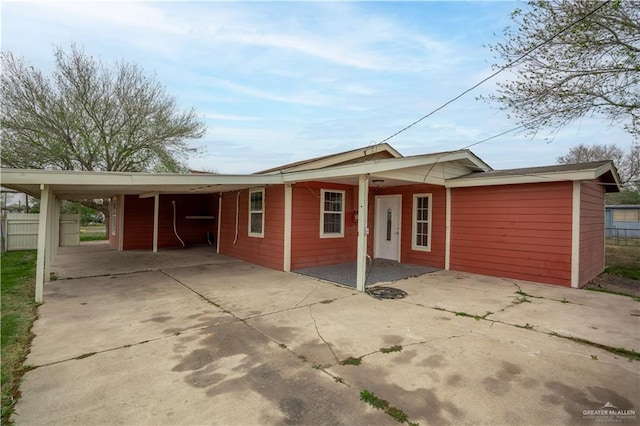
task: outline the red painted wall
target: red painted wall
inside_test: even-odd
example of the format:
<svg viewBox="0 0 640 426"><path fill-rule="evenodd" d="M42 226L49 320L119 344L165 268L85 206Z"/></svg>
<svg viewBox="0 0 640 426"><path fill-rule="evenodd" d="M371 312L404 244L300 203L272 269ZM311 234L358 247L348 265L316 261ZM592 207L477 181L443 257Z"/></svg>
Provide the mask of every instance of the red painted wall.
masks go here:
<svg viewBox="0 0 640 426"><path fill-rule="evenodd" d="M176 228L180 237L187 245L207 244L207 232L211 233L212 242L215 246L215 236L217 229L217 223L215 219L187 219L186 216L217 216L217 195L212 194L184 195L165 195L161 194L159 198L158 248L182 247L182 244L175 235L173 227L173 206L172 201L176 201ZM124 205L123 250L140 249L153 249L154 197L142 198L136 195L126 195Z"/></svg>
<svg viewBox="0 0 640 426"><path fill-rule="evenodd" d="M508 185L452 189L451 240L450 269L496 276L513 278L566 286L570 286L571 276L572 186L573 182L555 182L551 183Z"/></svg>
<svg viewBox="0 0 640 426"><path fill-rule="evenodd" d="M605 194L603 185L598 182L592 181L583 181L581 184L580 207L580 245L579 278L579 286L583 286L598 275L603 272L605 266L604 257L604 231L605 227L604 218Z"/></svg>
<svg viewBox="0 0 640 426"><path fill-rule="evenodd" d="M357 223L354 219L354 213L358 208L358 190L355 186L316 182L308 182L292 185L292 246L291 265L292 269L297 269L355 261L357 256ZM345 206L344 237L338 238L320 238L320 223L321 189L345 190Z"/></svg>
<svg viewBox="0 0 640 426"><path fill-rule="evenodd" d="M374 195L387 195L402 194L401 253L401 262L438 268L444 268L445 256L446 198L446 191L444 187L432 185L409 185L389 188L382 188L375 191ZM412 250L413 194L431 193L432 197L431 252ZM375 229L375 217L372 213L369 225L370 229ZM375 205L373 197L370 201L370 205Z"/></svg>
<svg viewBox="0 0 640 426"><path fill-rule="evenodd" d="M277 270L283 270L284 232L284 186L265 187L264 206L264 238L252 237L248 235L248 198L249 190L240 191L240 195L238 215L238 231L236 244L233 244L235 236L236 208L237 192L227 193L222 194L222 207L220 237L220 253L236 258Z"/></svg>

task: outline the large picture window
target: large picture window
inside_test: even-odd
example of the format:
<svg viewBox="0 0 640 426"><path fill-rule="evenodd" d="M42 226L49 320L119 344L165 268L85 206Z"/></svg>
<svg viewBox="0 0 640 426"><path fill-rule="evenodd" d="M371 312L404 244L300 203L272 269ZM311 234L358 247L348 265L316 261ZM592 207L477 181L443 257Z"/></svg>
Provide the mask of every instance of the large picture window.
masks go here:
<svg viewBox="0 0 640 426"><path fill-rule="evenodd" d="M325 238L344 237L344 191L332 190L321 190L321 220L320 237Z"/></svg>
<svg viewBox="0 0 640 426"><path fill-rule="evenodd" d="M413 213L412 236L412 250L430 251L431 231L431 194L414 194L413 201Z"/></svg>
<svg viewBox="0 0 640 426"><path fill-rule="evenodd" d="M249 193L249 230L248 235L254 237L264 237L264 188L255 190L251 190Z"/></svg>

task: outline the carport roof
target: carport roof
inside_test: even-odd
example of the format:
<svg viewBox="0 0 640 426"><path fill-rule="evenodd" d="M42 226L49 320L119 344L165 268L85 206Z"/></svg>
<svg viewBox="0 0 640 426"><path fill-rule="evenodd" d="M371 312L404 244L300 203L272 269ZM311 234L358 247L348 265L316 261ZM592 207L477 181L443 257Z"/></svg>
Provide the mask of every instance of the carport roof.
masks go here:
<svg viewBox="0 0 640 426"><path fill-rule="evenodd" d="M215 174L159 174L124 172L104 172L19 169L2 169L1 182L2 186L24 192L38 198L43 185L48 185L58 198L71 200L80 199L106 198L120 194L186 194L226 192L260 186L273 185L318 180L348 183L360 175L380 176L386 181L385 185L412 182L427 182L427 178L431 179L431 183L443 184L446 178L473 171L488 171L490 167L468 149L448 152L395 158L376 158L351 164L340 164L308 170L282 171L278 173L266 174L233 175ZM454 164L454 175L433 168L435 164Z"/></svg>

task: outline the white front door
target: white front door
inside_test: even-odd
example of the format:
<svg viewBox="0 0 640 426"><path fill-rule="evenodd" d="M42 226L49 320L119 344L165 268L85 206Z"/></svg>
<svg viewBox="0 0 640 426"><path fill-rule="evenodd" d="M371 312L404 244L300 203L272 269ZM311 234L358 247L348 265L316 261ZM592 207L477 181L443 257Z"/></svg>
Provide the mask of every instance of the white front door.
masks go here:
<svg viewBox="0 0 640 426"><path fill-rule="evenodd" d="M401 216L401 207L402 195L389 195L387 196L379 196L375 197L376 211L375 209L374 257L393 260L400 262L400 238Z"/></svg>

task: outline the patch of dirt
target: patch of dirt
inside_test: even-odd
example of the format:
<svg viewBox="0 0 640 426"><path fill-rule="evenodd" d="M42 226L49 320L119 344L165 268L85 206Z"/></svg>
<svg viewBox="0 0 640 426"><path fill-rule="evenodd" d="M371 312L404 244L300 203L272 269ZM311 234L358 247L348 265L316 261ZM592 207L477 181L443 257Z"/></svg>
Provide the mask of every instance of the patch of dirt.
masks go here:
<svg viewBox="0 0 640 426"><path fill-rule="evenodd" d="M640 281L607 273L603 273L586 284L584 288L587 289L592 288L609 290L629 294L640 297Z"/></svg>

